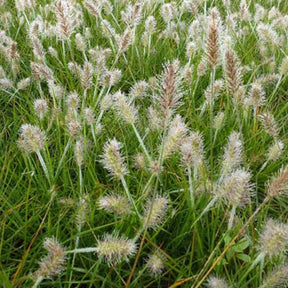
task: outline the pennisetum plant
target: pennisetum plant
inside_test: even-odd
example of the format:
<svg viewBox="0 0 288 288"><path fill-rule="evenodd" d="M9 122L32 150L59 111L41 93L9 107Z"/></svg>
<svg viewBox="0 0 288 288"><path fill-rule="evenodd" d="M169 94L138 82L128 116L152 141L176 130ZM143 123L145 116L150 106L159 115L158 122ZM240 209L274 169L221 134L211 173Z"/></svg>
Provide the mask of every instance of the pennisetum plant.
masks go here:
<svg viewBox="0 0 288 288"><path fill-rule="evenodd" d="M4 143L4 152L0 157L1 224L0 259L9 269L0 273L4 280L12 273L12 286L26 285L25 269L32 269L33 287L46 286L149 287L186 287L198 288L202 285L212 288L227 287L281 287L288 278L284 252L287 247L287 219L285 211L288 179L286 134L287 106L285 95L288 68L287 47L287 10L284 0L238 1L219 0L215 1L199 0L164 1L58 0L45 1L25 0L0 0L0 123L0 147ZM53 193L47 206L43 203L41 173L35 177L37 163L44 173L44 181L59 191L60 199L56 201ZM65 243L66 248L54 238L46 238L43 245L48 254L40 260L38 269L33 267L38 252L36 243L44 234L55 235ZM19 126L18 145L27 157L10 159L14 151L13 129ZM20 262L18 251L9 247L15 242L25 249ZM65 271L65 281L59 277L51 284L43 282L58 276ZM38 219L42 207L46 212L39 226Z"/></svg>

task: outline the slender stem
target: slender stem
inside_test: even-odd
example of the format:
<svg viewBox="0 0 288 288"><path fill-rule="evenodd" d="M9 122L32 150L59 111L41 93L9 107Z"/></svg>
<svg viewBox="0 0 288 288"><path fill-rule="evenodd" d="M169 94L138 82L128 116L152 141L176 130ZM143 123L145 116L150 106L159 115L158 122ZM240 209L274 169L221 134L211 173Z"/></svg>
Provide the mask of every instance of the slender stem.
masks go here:
<svg viewBox="0 0 288 288"><path fill-rule="evenodd" d="M37 151L36 153L40 162L41 165L43 169L45 175L48 181L50 182L50 179L48 170L45 162L40 151Z"/></svg>
<svg viewBox="0 0 288 288"><path fill-rule="evenodd" d="M152 173L142 192L142 194L138 200L139 201L143 198L145 199L146 198L149 191L149 188L152 181L156 175L156 173Z"/></svg>
<svg viewBox="0 0 288 288"><path fill-rule="evenodd" d="M39 276L36 280L33 286L31 287L34 288L38 287L40 283L44 280L44 277L43 276Z"/></svg>
<svg viewBox="0 0 288 288"><path fill-rule="evenodd" d="M219 198L215 196L208 204L205 208L201 213L197 219L195 220L191 226L192 229L198 221L202 218L204 214L206 214L215 203L218 199Z"/></svg>
<svg viewBox="0 0 288 288"><path fill-rule="evenodd" d="M96 123L95 127L97 127L100 123L104 113L104 112L103 108L100 112L100 113L96 121Z"/></svg>
<svg viewBox="0 0 288 288"><path fill-rule="evenodd" d="M79 253L88 253L95 252L97 251L97 247L86 247L84 248L79 248L71 250L64 252L67 254L69 254L74 253L72 254Z"/></svg>
<svg viewBox="0 0 288 288"><path fill-rule="evenodd" d="M149 166L150 165L152 164L152 160L150 156L148 151L147 150L143 141L139 133L138 132L137 128L136 128L134 123L133 122L132 126L135 134L139 142L139 143L143 150L149 162Z"/></svg>
<svg viewBox="0 0 288 288"><path fill-rule="evenodd" d="M58 176L59 172L65 157L67 153L71 143L71 139L70 137L64 149L64 151L58 165L55 176L56 177Z"/></svg>
<svg viewBox="0 0 288 288"><path fill-rule="evenodd" d="M81 166L79 166L79 179L80 193L81 197L82 196L83 190L83 178Z"/></svg>
<svg viewBox="0 0 288 288"><path fill-rule="evenodd" d="M236 205L233 205L231 210L230 212L230 216L228 226L228 230L229 230L233 227L233 223L235 215L236 209Z"/></svg>
<svg viewBox="0 0 288 288"><path fill-rule="evenodd" d="M123 186L126 194L129 200L132 204L136 213L138 216L139 218L140 216L140 215L135 203L132 197L132 196L129 191L125 178L122 175L120 179Z"/></svg>
<svg viewBox="0 0 288 288"><path fill-rule="evenodd" d="M193 207L195 202L194 197L194 191L193 187L192 176L191 168L189 165L187 168L188 173L189 187L190 196L191 206Z"/></svg>
<svg viewBox="0 0 288 288"><path fill-rule="evenodd" d="M215 77L216 70L215 66L214 66L211 72L211 82L210 84L212 88L211 89L211 93L212 93L209 105L209 109L210 127L210 139L211 143L210 152L210 169L214 170L213 169L213 157L214 159L213 150L214 143L213 132L213 112L215 97L214 89Z"/></svg>
<svg viewBox="0 0 288 288"><path fill-rule="evenodd" d="M78 223L78 227L77 228L78 234L75 240L75 249L73 250L77 250L79 245L80 240L80 236L79 235L81 232L82 228L82 224L80 223ZM76 253L73 253L73 255L71 267L72 267L69 278L69 287L71 287L72 279L72 273L74 265L75 265ZM80 169L81 171L81 168Z"/></svg>
<svg viewBox="0 0 288 288"><path fill-rule="evenodd" d="M148 49L147 53L148 57L150 57L151 43L151 35L149 32L148 41Z"/></svg>
<svg viewBox="0 0 288 288"><path fill-rule="evenodd" d="M96 137L94 127L92 123L90 126L93 140L95 145L96 145L97 141L96 142Z"/></svg>

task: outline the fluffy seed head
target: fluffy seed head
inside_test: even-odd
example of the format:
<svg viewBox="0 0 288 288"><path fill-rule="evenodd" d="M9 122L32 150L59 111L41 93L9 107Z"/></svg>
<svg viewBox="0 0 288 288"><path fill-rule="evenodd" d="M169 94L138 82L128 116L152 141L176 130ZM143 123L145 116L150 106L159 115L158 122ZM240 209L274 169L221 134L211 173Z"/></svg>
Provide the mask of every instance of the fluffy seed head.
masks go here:
<svg viewBox="0 0 288 288"><path fill-rule="evenodd" d="M221 175L224 176L228 174L239 166L242 162L242 142L240 139L240 133L234 132L232 132L230 136L227 144L225 148L221 170Z"/></svg>
<svg viewBox="0 0 288 288"><path fill-rule="evenodd" d="M145 29L150 35L155 31L156 25L156 21L154 16L148 16L145 22Z"/></svg>
<svg viewBox="0 0 288 288"><path fill-rule="evenodd" d="M98 243L96 251L100 259L102 259L110 265L114 265L123 261L127 261L128 262L129 257L133 256L136 252L137 247L134 241L129 239L126 237L122 236L118 236L118 233L114 233L113 235L109 234L105 235L102 240L97 240Z"/></svg>
<svg viewBox="0 0 288 288"><path fill-rule="evenodd" d="M220 52L220 46L219 42L220 34L219 28L220 24L220 15L218 10L215 7L211 9L208 29L208 33L206 47L206 55L210 70L211 69L217 65L219 60Z"/></svg>
<svg viewBox="0 0 288 288"><path fill-rule="evenodd" d="M284 287L283 285L287 283L288 279L288 265L286 264L274 269L269 275L266 276L266 277L263 282L263 284L258 288L273 288Z"/></svg>
<svg viewBox="0 0 288 288"><path fill-rule="evenodd" d="M225 115L224 112L220 112L215 116L214 121L214 125L213 125L214 127L217 131L221 129L223 125Z"/></svg>
<svg viewBox="0 0 288 288"><path fill-rule="evenodd" d="M279 36L275 30L274 30L270 24L265 24L262 22L260 22L257 26L256 30L257 30L259 38L265 43L279 45Z"/></svg>
<svg viewBox="0 0 288 288"><path fill-rule="evenodd" d="M273 115L269 112L265 113L264 113L259 116L260 119L264 128L269 135L270 135L276 140L278 139L279 135L277 124L275 120Z"/></svg>
<svg viewBox="0 0 288 288"><path fill-rule="evenodd" d="M90 88L92 84L93 72L93 66L90 62L86 61L83 65L83 69L80 70L80 82L84 90L86 90Z"/></svg>
<svg viewBox="0 0 288 288"><path fill-rule="evenodd" d="M86 121L88 125L92 125L94 122L95 118L95 114L92 108L88 107L89 108L85 108L84 112L84 116Z"/></svg>
<svg viewBox="0 0 288 288"><path fill-rule="evenodd" d="M77 225L84 225L86 221L87 215L89 212L88 197L87 193L86 195L81 196L77 204L78 208L76 217L76 221Z"/></svg>
<svg viewBox="0 0 288 288"><path fill-rule="evenodd" d="M153 131L158 131L161 127L161 117L160 112L159 112L151 106L148 109L147 113L147 117L149 120L149 128Z"/></svg>
<svg viewBox="0 0 288 288"><path fill-rule="evenodd" d="M0 80L0 89L8 89L13 87L13 82L7 78L3 78L1 79Z"/></svg>
<svg viewBox="0 0 288 288"><path fill-rule="evenodd" d="M146 162L145 155L141 153L139 153L135 155L134 158L134 164L135 162L134 166L137 170L138 169L144 170L146 167Z"/></svg>
<svg viewBox="0 0 288 288"><path fill-rule="evenodd" d="M241 88L242 82L242 75L239 62L235 53L231 48L227 48L225 55L226 65L225 69L226 75L226 79L229 91L236 101L237 102L239 102L242 98Z"/></svg>
<svg viewBox="0 0 288 288"><path fill-rule="evenodd" d="M52 57L57 58L58 58L58 51L54 48L51 46L49 47L48 48L48 52Z"/></svg>
<svg viewBox="0 0 288 288"><path fill-rule="evenodd" d="M77 166L80 167L83 165L84 159L84 149L83 142L80 140L76 141L76 142L74 146L74 153Z"/></svg>
<svg viewBox="0 0 288 288"><path fill-rule="evenodd" d="M79 120L75 119L71 118L73 119L69 119L66 124L69 134L69 137L73 138L74 137L78 135L82 127L81 122Z"/></svg>
<svg viewBox="0 0 288 288"><path fill-rule="evenodd" d="M176 116L172 121L168 131L168 134L164 142L162 159L166 159L167 158L177 150L180 146L181 142L185 136L187 130L186 126L181 117L182 116L177 115ZM161 147L159 149L161 152Z"/></svg>
<svg viewBox="0 0 288 288"><path fill-rule="evenodd" d="M204 146L202 136L197 132L191 132L190 135L183 140L181 146L182 161L185 166L188 167L195 166L193 167L198 168L203 163L204 157Z"/></svg>
<svg viewBox="0 0 288 288"><path fill-rule="evenodd" d="M249 105L250 105L256 108L264 105L266 101L265 96L265 94L261 85L257 83L253 83L251 88L249 92L249 96L247 100Z"/></svg>
<svg viewBox="0 0 288 288"><path fill-rule="evenodd" d="M243 206L249 202L251 194L252 186L250 182L251 178L251 174L249 172L242 169L238 169L233 172L229 175L225 177L221 183L216 188L216 194L223 197L233 206Z"/></svg>
<svg viewBox="0 0 288 288"><path fill-rule="evenodd" d="M207 287L210 288L229 288L228 284L227 284L226 280L214 276L210 276L208 280Z"/></svg>
<svg viewBox="0 0 288 288"><path fill-rule="evenodd" d="M43 131L37 126L29 124L23 124L20 129L20 133L19 137L18 142L20 148L27 152L38 152L42 149L44 148L45 142L45 135Z"/></svg>
<svg viewBox="0 0 288 288"><path fill-rule="evenodd" d="M145 206L145 210L144 215L142 220L143 222L143 226L148 228L157 229L161 224L167 212L169 200L166 197L162 197L158 196L154 199L149 199L146 204Z"/></svg>
<svg viewBox="0 0 288 288"><path fill-rule="evenodd" d="M103 86L110 87L115 85L120 81L122 73L121 70L117 69L116 69L109 71L105 71L101 79L101 82Z"/></svg>
<svg viewBox="0 0 288 288"><path fill-rule="evenodd" d="M48 110L48 106L47 102L43 99L36 99L33 104L35 113L36 113L41 120L43 119L46 114Z"/></svg>
<svg viewBox="0 0 288 288"><path fill-rule="evenodd" d="M183 95L181 86L182 82L181 76L179 72L179 64L178 59L172 63L167 65L164 69L164 71L161 77L159 82L160 90L160 97L156 101L160 104L162 115L163 113L163 119L167 119L167 113L170 114L169 111L173 111L178 108L181 104L181 99Z"/></svg>
<svg viewBox="0 0 288 288"><path fill-rule="evenodd" d="M56 83L52 80L49 80L48 83L49 93L52 98L61 99L64 95L64 90L62 86L55 84Z"/></svg>
<svg viewBox="0 0 288 288"><path fill-rule="evenodd" d="M217 80L213 82L215 83L210 83L208 87L207 88L204 93L206 99L206 103L210 106L213 105L216 99L221 91L223 87L223 81L221 80Z"/></svg>
<svg viewBox="0 0 288 288"><path fill-rule="evenodd" d="M281 155L283 151L284 146L283 142L278 140L270 147L267 156L267 160L270 161L276 161Z"/></svg>
<svg viewBox="0 0 288 288"><path fill-rule="evenodd" d="M122 92L118 91L113 95L115 103L116 108L119 115L127 124L134 124L137 118L137 111L133 104L129 103L129 101L125 95Z"/></svg>
<svg viewBox="0 0 288 288"><path fill-rule="evenodd" d="M57 36L62 40L68 40L74 31L75 28L80 24L78 19L76 17L76 12L72 2L71 1L63 0L58 0L56 3L55 9L57 20L56 26L56 30L55 31Z"/></svg>
<svg viewBox="0 0 288 288"><path fill-rule="evenodd" d="M196 42L188 42L186 46L186 55L188 59L192 58L194 55L196 51L197 47L195 43Z"/></svg>
<svg viewBox="0 0 288 288"><path fill-rule="evenodd" d="M284 57L286 58L283 58L282 62L279 68L279 74L284 76L285 75L288 73L288 57Z"/></svg>
<svg viewBox="0 0 288 288"><path fill-rule="evenodd" d="M174 18L177 13L175 10L176 7L170 3L166 3L161 6L161 8L160 13L163 19L166 23L169 23Z"/></svg>
<svg viewBox="0 0 288 288"><path fill-rule="evenodd" d="M26 78L22 80L17 83L17 89L20 90L24 90L29 86L31 81L30 77Z"/></svg>
<svg viewBox="0 0 288 288"><path fill-rule="evenodd" d="M33 78L37 81L45 80L48 81L54 79L52 70L45 65L40 63L32 62L30 64Z"/></svg>
<svg viewBox="0 0 288 288"><path fill-rule="evenodd" d="M118 47L119 45L118 52L120 54L121 54L127 51L132 42L132 32L128 27L124 32L122 36L119 40Z"/></svg>
<svg viewBox="0 0 288 288"><path fill-rule="evenodd" d="M69 111L77 110L79 106L79 95L75 92L71 93L67 96L67 107Z"/></svg>
<svg viewBox="0 0 288 288"><path fill-rule="evenodd" d="M144 97L145 97L146 92L149 86L147 82L145 81L138 81L140 82L136 82L131 88L129 92L129 94L130 98L134 100L135 99L140 99Z"/></svg>
<svg viewBox="0 0 288 288"><path fill-rule="evenodd" d="M267 195L272 198L275 197L279 196L285 193L287 193L288 189L288 166L283 169L281 169L276 177L275 177L268 183L267 188Z"/></svg>
<svg viewBox="0 0 288 288"><path fill-rule="evenodd" d="M119 142L114 138L114 139L107 141L104 146L104 153L103 153L101 162L105 168L109 171L111 175L118 179L119 179L128 173L124 159L121 155L120 152L121 147L122 149L122 144Z"/></svg>
<svg viewBox="0 0 288 288"><path fill-rule="evenodd" d="M204 76L206 74L207 68L206 62L204 58L202 58L197 67L197 75L200 77Z"/></svg>
<svg viewBox="0 0 288 288"><path fill-rule="evenodd" d="M33 278L36 279L40 277L47 278L49 279L60 274L65 268L66 259L65 250L59 242L54 238L46 238L44 242L44 248L48 251L48 255L41 260L39 264L40 268L33 274Z"/></svg>
<svg viewBox="0 0 288 288"><path fill-rule="evenodd" d="M159 253L155 252L154 254L149 255L149 257L146 262L147 268L149 272L153 277L157 277L159 275L163 272L165 268L163 260L163 258Z"/></svg>
<svg viewBox="0 0 288 288"><path fill-rule="evenodd" d="M277 221L272 219L269 219L265 224L264 228L261 232L259 239L259 250L263 253L271 258L272 256L281 254L285 249L287 245L288 241L288 225Z"/></svg>
<svg viewBox="0 0 288 288"><path fill-rule="evenodd" d="M100 110L104 110L103 111L107 110L113 106L113 98L111 94L107 94L109 95L105 95L102 100L100 104Z"/></svg>
<svg viewBox="0 0 288 288"><path fill-rule="evenodd" d="M109 194L108 196L100 197L98 201L98 204L99 208L104 210L110 213L114 213L119 216L122 216L130 213L131 211L131 206L127 198L123 196L114 194Z"/></svg>
<svg viewBox="0 0 288 288"><path fill-rule="evenodd" d="M82 52L84 52L86 50L87 46L87 44L85 38L79 33L78 32L75 36L76 49Z"/></svg>

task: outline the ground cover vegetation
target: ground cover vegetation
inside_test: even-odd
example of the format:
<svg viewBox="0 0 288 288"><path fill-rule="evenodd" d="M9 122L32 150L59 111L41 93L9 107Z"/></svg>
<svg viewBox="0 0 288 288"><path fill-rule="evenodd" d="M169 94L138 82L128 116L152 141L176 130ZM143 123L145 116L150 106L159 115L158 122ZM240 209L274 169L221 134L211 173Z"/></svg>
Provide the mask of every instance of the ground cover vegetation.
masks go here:
<svg viewBox="0 0 288 288"><path fill-rule="evenodd" d="M285 0L230 1L226 0L141 1L117 0L0 0L0 177L0 282L3 287L201 287L217 288L234 287L287 287L288 269L286 250L288 242L287 89L288 61L288 6Z"/></svg>

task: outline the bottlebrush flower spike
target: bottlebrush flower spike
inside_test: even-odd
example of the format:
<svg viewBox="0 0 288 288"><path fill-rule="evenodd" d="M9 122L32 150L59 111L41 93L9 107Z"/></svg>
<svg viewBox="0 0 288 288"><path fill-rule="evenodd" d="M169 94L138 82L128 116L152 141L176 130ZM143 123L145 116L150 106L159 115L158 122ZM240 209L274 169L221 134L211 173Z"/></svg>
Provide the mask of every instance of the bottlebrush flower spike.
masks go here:
<svg viewBox="0 0 288 288"><path fill-rule="evenodd" d="M83 141L80 140L76 141L76 142L74 146L74 153L77 166L80 167L83 165L84 161L84 148Z"/></svg>
<svg viewBox="0 0 288 288"><path fill-rule="evenodd" d="M283 142L278 140L270 147L268 152L267 155L267 160L270 161L276 161L280 157L282 153L284 148L284 144Z"/></svg>
<svg viewBox="0 0 288 288"><path fill-rule="evenodd" d="M172 121L169 128L167 137L166 138L164 142L162 159L163 158L164 159L168 158L171 154L175 152L175 150L179 148L182 141L186 134L187 130L186 126L181 117L182 116L176 115L174 119ZM159 149L161 152L161 147Z"/></svg>
<svg viewBox="0 0 288 288"><path fill-rule="evenodd" d="M263 282L263 284L258 288L271 288L284 287L283 285L287 284L288 278L288 266L287 264L281 265L283 266L278 267L271 272L269 273L271 274L267 275Z"/></svg>
<svg viewBox="0 0 288 288"><path fill-rule="evenodd" d="M242 162L242 142L240 139L240 133L234 132L232 132L229 138L227 145L226 145L221 168L221 175L224 176L228 174L234 170L235 169L237 169Z"/></svg>
<svg viewBox="0 0 288 288"><path fill-rule="evenodd" d="M47 102L43 99L36 99L33 104L35 113L36 113L40 120L42 120L45 116L48 110L48 106Z"/></svg>
<svg viewBox="0 0 288 288"><path fill-rule="evenodd" d="M160 96L157 101L160 105L162 114L164 119L176 109L181 105L181 99L183 95L181 86L182 82L181 76L179 73L179 64L178 59L172 63L166 66L162 75L159 82L160 90Z"/></svg>
<svg viewBox="0 0 288 288"><path fill-rule="evenodd" d="M45 135L43 131L37 126L29 124L23 124L20 129L20 133L18 141L20 148L27 152L38 152L42 149L44 148L45 142Z"/></svg>
<svg viewBox="0 0 288 288"><path fill-rule="evenodd" d="M200 133L198 132L191 132L189 136L184 139L181 145L182 162L186 167L190 167L192 166L197 167L197 168L203 164L204 156L204 145L202 137Z"/></svg>
<svg viewBox="0 0 288 288"><path fill-rule="evenodd" d="M247 103L255 108L259 107L264 105L266 101L265 97L265 93L261 85L257 83L253 83L251 88L249 92L249 97L248 95Z"/></svg>
<svg viewBox="0 0 288 288"><path fill-rule="evenodd" d="M272 256L281 254L285 249L288 243L288 225L277 221L272 219L268 219L270 220L267 220L263 229L261 232L259 239L259 249L263 254L268 256L271 258Z"/></svg>
<svg viewBox="0 0 288 288"><path fill-rule="evenodd" d="M35 281L41 278L42 279L49 279L58 275L65 269L66 258L65 249L55 238L46 238L44 242L44 248L48 251L48 255L41 260L39 264L40 266L39 270L34 273L32 277L36 280Z"/></svg>
<svg viewBox="0 0 288 288"><path fill-rule="evenodd" d="M121 195L112 194L102 197L99 198L98 203L99 208L104 210L110 213L114 213L119 216L121 216L132 213L131 212L131 206L127 198Z"/></svg>
<svg viewBox="0 0 288 288"><path fill-rule="evenodd" d="M144 98L147 90L149 86L149 84L147 82L143 81L138 81L140 82L136 82L131 88L129 92L129 97L134 100L135 99L140 99Z"/></svg>
<svg viewBox="0 0 288 288"><path fill-rule="evenodd" d="M228 284L227 284L226 280L214 276L210 276L208 280L207 287L210 288L229 288Z"/></svg>
<svg viewBox="0 0 288 288"><path fill-rule="evenodd" d="M210 11L210 12L207 41L206 46L206 51L207 61L209 65L210 70L211 69L217 65L219 61L220 53L220 31L219 26L220 28L221 24L220 14L217 8L213 7Z"/></svg>
<svg viewBox="0 0 288 288"><path fill-rule="evenodd" d="M121 147L122 149L122 144L119 142L114 138L114 139L107 141L104 146L104 155L103 153L101 162L105 168L109 171L111 175L118 179L119 179L123 176L128 173L124 159L121 155L120 152Z"/></svg>
<svg viewBox="0 0 288 288"><path fill-rule="evenodd" d="M237 207L238 206L242 206L248 203L250 199L251 195L252 188L251 179L251 175L249 172L242 169L238 169L231 173L230 175L226 176L216 188L216 195L224 197L230 205Z"/></svg>
<svg viewBox="0 0 288 288"><path fill-rule="evenodd" d="M58 0L56 3L55 9L57 19L56 28L56 35L62 40L68 40L74 31L74 30L79 24L79 22L77 21L75 8L72 3L74 3L73 2L65 0Z"/></svg>
<svg viewBox="0 0 288 288"><path fill-rule="evenodd" d="M279 136L278 127L276 122L273 116L270 112L268 112L260 115L259 117L266 132L274 138L274 140L277 140Z"/></svg>
<svg viewBox="0 0 288 288"><path fill-rule="evenodd" d="M159 275L163 272L165 268L163 260L163 255L162 257L159 253L155 252L154 254L149 255L149 257L146 262L147 268L149 272L153 277L157 277Z"/></svg>
<svg viewBox="0 0 288 288"><path fill-rule="evenodd" d="M117 91L113 96L115 103L116 108L119 115L127 124L133 124L136 122L137 118L137 111L133 104L129 103L129 101L127 97L120 91Z"/></svg>
<svg viewBox="0 0 288 288"><path fill-rule="evenodd" d="M119 236L117 232L114 232L114 234L106 234L103 238L102 240L97 240L98 244L96 250L97 253L100 259L102 259L110 265L115 265L120 262L124 261L128 262L129 258L129 257L133 256L136 252L137 245L135 244L134 240L131 240L126 237L122 236Z"/></svg>
<svg viewBox="0 0 288 288"><path fill-rule="evenodd" d="M142 220L143 222L143 226L148 228L157 229L161 224L166 214L168 207L169 200L165 197L156 196L156 198L154 199L149 199L146 204L145 206L145 210L144 215Z"/></svg>
<svg viewBox="0 0 288 288"><path fill-rule="evenodd" d="M241 89L242 83L242 75L240 67L240 64L235 53L231 48L227 48L225 55L226 65L225 69L226 75L226 79L229 91L236 101L237 102L239 102L242 98L243 97Z"/></svg>
<svg viewBox="0 0 288 288"><path fill-rule="evenodd" d="M271 198L275 197L280 196L288 191L288 167L283 168L285 169L281 169L277 176L268 183L267 190L267 195Z"/></svg>

